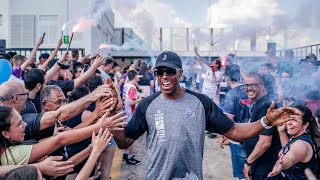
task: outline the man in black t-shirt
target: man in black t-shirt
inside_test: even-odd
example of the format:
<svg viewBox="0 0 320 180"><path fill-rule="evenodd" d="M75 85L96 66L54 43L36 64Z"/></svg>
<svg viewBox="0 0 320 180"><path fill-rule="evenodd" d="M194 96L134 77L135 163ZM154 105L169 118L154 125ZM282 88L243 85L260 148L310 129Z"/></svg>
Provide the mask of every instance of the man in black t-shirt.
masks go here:
<svg viewBox="0 0 320 180"><path fill-rule="evenodd" d="M244 171L246 178L251 167L251 175L253 180L262 180L266 179L269 172L271 172L274 165L277 160L277 152L281 149L279 137L276 127L272 127L269 129L264 129L259 136L255 136L243 142L244 147L247 154L247 158L245 162ZM253 106L250 110L250 117L249 121L254 122L259 121L262 117L266 116L269 107L272 101L273 96L269 96L266 92L265 87L262 76L258 73L250 73L247 77L244 84L248 98L253 102Z"/></svg>
<svg viewBox="0 0 320 180"><path fill-rule="evenodd" d="M25 83L25 87L29 93L29 95L26 104L26 109L24 113L24 114L33 113L40 113L41 111L41 106L40 93L43 88L45 80L45 73L43 70L37 69L34 68L25 74L24 79Z"/></svg>

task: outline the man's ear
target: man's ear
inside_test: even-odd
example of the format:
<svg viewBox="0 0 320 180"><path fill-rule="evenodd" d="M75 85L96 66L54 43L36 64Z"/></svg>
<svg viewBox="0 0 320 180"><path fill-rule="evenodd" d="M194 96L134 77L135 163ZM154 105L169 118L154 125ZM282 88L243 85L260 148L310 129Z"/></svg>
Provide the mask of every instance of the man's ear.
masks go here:
<svg viewBox="0 0 320 180"><path fill-rule="evenodd" d="M41 104L42 109L45 110L46 105L45 107L46 104L46 101L43 101Z"/></svg>
<svg viewBox="0 0 320 180"><path fill-rule="evenodd" d="M42 86L40 83L37 83L36 87L38 91L40 91Z"/></svg>
<svg viewBox="0 0 320 180"><path fill-rule="evenodd" d="M14 96L12 99L13 103L19 103L18 98L18 96Z"/></svg>
<svg viewBox="0 0 320 180"><path fill-rule="evenodd" d="M183 74L183 70L182 69L178 71L178 75L180 79L181 78Z"/></svg>

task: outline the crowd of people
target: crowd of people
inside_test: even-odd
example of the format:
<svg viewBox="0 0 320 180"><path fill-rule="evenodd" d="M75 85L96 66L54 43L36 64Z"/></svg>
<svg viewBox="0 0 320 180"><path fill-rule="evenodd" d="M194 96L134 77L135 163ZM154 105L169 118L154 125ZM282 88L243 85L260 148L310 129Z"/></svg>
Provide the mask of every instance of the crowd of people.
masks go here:
<svg viewBox="0 0 320 180"><path fill-rule="evenodd" d="M262 64L258 71L249 71L238 62L235 55L231 54L226 57L217 57L207 60L201 57L196 48L194 49L196 61L194 65L193 85L191 89L182 87L183 70L181 58L174 52L166 51L159 54L153 66L142 60L136 60L128 66L122 67L111 57L103 57L98 54L92 57L80 56L77 50L64 53L59 59L55 59L62 42L60 38L54 51L50 54L45 53L40 55L39 60L35 61L36 52L44 40L42 36L37 42L27 58L15 52L0 53L0 58L10 65L12 70L10 75L0 86L0 176L4 179L111 179L110 173L116 148L124 149L122 160L129 165L138 165L142 161L135 158L133 145L138 146L135 141L146 132L146 150L147 179L203 179L202 165L205 135L206 131L213 138L221 134L221 147L228 144L230 147L233 176L239 179L306 179L305 170L311 170L311 174L320 175L318 168L319 160L320 136L319 132L320 104L318 61L313 54L295 64L292 51L287 51L285 59L277 59L270 53L268 57L269 62Z"/></svg>

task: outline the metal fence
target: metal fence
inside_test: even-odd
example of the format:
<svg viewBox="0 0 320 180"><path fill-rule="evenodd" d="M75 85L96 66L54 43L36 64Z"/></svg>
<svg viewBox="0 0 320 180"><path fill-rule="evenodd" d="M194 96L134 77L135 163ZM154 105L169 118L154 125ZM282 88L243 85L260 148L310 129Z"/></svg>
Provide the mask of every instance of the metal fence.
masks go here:
<svg viewBox="0 0 320 180"><path fill-rule="evenodd" d="M19 54L24 56L28 56L31 52L33 48L6 48L6 53L12 51L10 52L15 52ZM36 57L38 57L41 55L39 54L46 53L51 54L54 50L54 48L40 48L37 50ZM60 55L67 51L67 48L60 48L57 54L56 58ZM68 50L73 51L71 50L76 50L80 51L81 54L83 54L85 53L85 49L83 48L71 48Z"/></svg>
<svg viewBox="0 0 320 180"><path fill-rule="evenodd" d="M294 53L294 57L302 59L306 58L306 56L307 56L311 53L315 54L315 56L319 58L319 48L320 44L313 44L315 45L311 45L299 47L285 50L281 50L277 51L277 55L281 57L284 56L286 51L288 50L292 50Z"/></svg>

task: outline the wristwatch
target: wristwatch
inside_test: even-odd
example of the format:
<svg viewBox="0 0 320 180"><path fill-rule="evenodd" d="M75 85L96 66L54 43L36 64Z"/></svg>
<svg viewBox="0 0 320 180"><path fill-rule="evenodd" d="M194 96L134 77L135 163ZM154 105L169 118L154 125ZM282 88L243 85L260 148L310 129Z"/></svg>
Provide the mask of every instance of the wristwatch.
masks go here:
<svg viewBox="0 0 320 180"><path fill-rule="evenodd" d="M56 63L61 67L64 65L59 62Z"/></svg>
<svg viewBox="0 0 320 180"><path fill-rule="evenodd" d="M252 164L253 163L249 163L247 160L247 157L245 160L245 164L248 164L246 165L251 166Z"/></svg>
<svg viewBox="0 0 320 180"><path fill-rule="evenodd" d="M264 121L264 119L267 117L265 116L261 118L260 122L262 126L266 129L269 129L273 127L274 126L268 126Z"/></svg>

